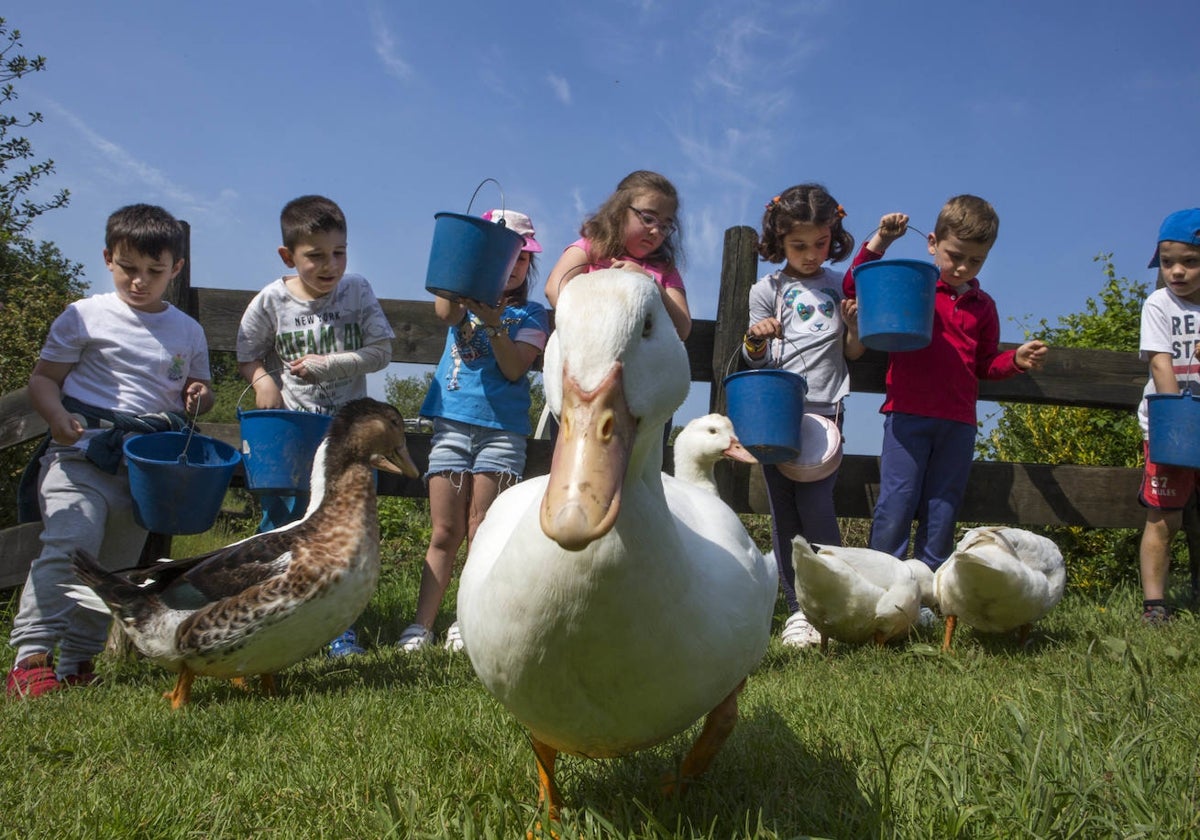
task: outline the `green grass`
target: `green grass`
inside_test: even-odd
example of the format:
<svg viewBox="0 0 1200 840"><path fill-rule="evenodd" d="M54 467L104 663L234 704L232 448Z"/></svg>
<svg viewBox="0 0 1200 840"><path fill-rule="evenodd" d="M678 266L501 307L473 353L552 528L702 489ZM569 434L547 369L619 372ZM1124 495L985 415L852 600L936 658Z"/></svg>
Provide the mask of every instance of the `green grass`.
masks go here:
<svg viewBox="0 0 1200 840"><path fill-rule="evenodd" d="M567 805L559 835L564 838L950 838L1187 837L1200 831L1200 712L1200 624L1187 612L1163 630L1140 627L1137 593L1119 589L1104 603L1070 595L1036 630L1029 648L960 627L952 655L939 652L941 625L886 649L831 644L830 655L772 647L742 693L740 722L708 774L677 800L661 797L657 785L684 755L698 727L655 748L616 760L561 759L558 777ZM212 679L197 679L191 707L174 714L160 696L175 677L143 660L103 659L104 685L24 702L0 702L0 836L78 837L520 838L536 821L534 760L522 728L480 687L466 658L437 649L407 656L390 647L413 613L422 552L392 545L380 589L357 626L371 649L365 657L334 662L315 656L281 674L279 697L269 699ZM453 591L438 621L440 634L452 619ZM6 633L15 601L0 616ZM6 649L0 664L11 667L12 651Z"/></svg>

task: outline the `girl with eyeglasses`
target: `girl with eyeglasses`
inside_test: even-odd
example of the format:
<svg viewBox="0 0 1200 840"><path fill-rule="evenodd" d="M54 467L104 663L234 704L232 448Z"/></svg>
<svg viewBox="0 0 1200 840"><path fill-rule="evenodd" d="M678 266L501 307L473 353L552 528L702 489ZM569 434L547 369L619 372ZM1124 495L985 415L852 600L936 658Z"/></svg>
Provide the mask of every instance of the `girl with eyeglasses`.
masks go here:
<svg viewBox="0 0 1200 840"><path fill-rule="evenodd" d="M668 179L654 171L638 170L623 178L614 193L580 227L581 238L567 247L550 273L546 283L545 294L552 307L556 305L561 288L575 275L605 268L615 268L643 272L652 278L659 287L665 307L681 339L686 339L691 329L691 317L683 281L677 266L682 260L679 225L676 218L679 207L678 193Z"/></svg>

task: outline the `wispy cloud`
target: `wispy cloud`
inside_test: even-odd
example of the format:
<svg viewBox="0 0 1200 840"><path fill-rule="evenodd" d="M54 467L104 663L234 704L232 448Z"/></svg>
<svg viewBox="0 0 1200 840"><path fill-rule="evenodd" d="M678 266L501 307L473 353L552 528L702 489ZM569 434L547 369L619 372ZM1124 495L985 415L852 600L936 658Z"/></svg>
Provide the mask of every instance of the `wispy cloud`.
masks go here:
<svg viewBox="0 0 1200 840"><path fill-rule="evenodd" d="M373 47L377 56L383 64L388 73L403 81L407 81L413 77L413 70L411 65L399 55L396 40L390 28L384 19L380 8L374 6L370 11L370 23L372 31Z"/></svg>
<svg viewBox="0 0 1200 840"><path fill-rule="evenodd" d="M137 180L155 195L161 196L177 213L192 216L219 213L237 198L237 193L230 189L222 190L216 199L205 198L197 195L173 181L151 164L140 160L122 146L96 132L79 117L52 100L47 100L48 107L79 133L89 145L105 159L111 176L124 180Z"/></svg>
<svg viewBox="0 0 1200 840"><path fill-rule="evenodd" d="M565 78L553 73L547 75L547 80L553 91L556 98L565 105L570 105L572 101L569 82Z"/></svg>

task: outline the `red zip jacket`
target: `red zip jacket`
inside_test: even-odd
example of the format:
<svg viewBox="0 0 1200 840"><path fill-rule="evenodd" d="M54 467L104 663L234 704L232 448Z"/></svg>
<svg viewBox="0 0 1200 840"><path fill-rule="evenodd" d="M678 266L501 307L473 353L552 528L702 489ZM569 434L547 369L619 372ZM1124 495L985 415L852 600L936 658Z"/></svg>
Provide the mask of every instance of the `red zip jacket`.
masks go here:
<svg viewBox="0 0 1200 840"><path fill-rule="evenodd" d="M1015 350L999 351L999 319L993 299L979 288L975 278L957 289L939 279L936 286L934 320L930 345L918 350L889 353L886 381L886 398L880 413L898 412L975 424L979 379L1004 379L1024 371L1015 364ZM863 245L844 277L843 290L848 299L855 297L853 267L883 257Z"/></svg>

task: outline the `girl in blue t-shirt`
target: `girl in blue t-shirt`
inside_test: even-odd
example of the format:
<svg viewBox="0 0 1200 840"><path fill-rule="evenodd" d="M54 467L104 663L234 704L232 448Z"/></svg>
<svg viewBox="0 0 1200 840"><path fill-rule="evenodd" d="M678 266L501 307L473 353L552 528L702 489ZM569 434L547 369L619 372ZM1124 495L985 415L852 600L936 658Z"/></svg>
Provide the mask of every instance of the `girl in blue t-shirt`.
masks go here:
<svg viewBox="0 0 1200 840"><path fill-rule="evenodd" d="M550 331L546 308L528 298L529 278L534 272L534 255L542 250L528 215L510 210L491 210L483 218L505 225L526 239L506 287L498 307L467 299L454 301L437 296L434 311L449 326L446 345L420 414L433 419L434 426L427 474L432 531L423 569L416 614L397 642L404 651L417 650L433 642L432 627L449 582L457 552L464 539L471 540L497 494L520 480L525 466L531 399L527 373L544 348ZM456 621L447 632L446 649L461 650L462 644Z"/></svg>

